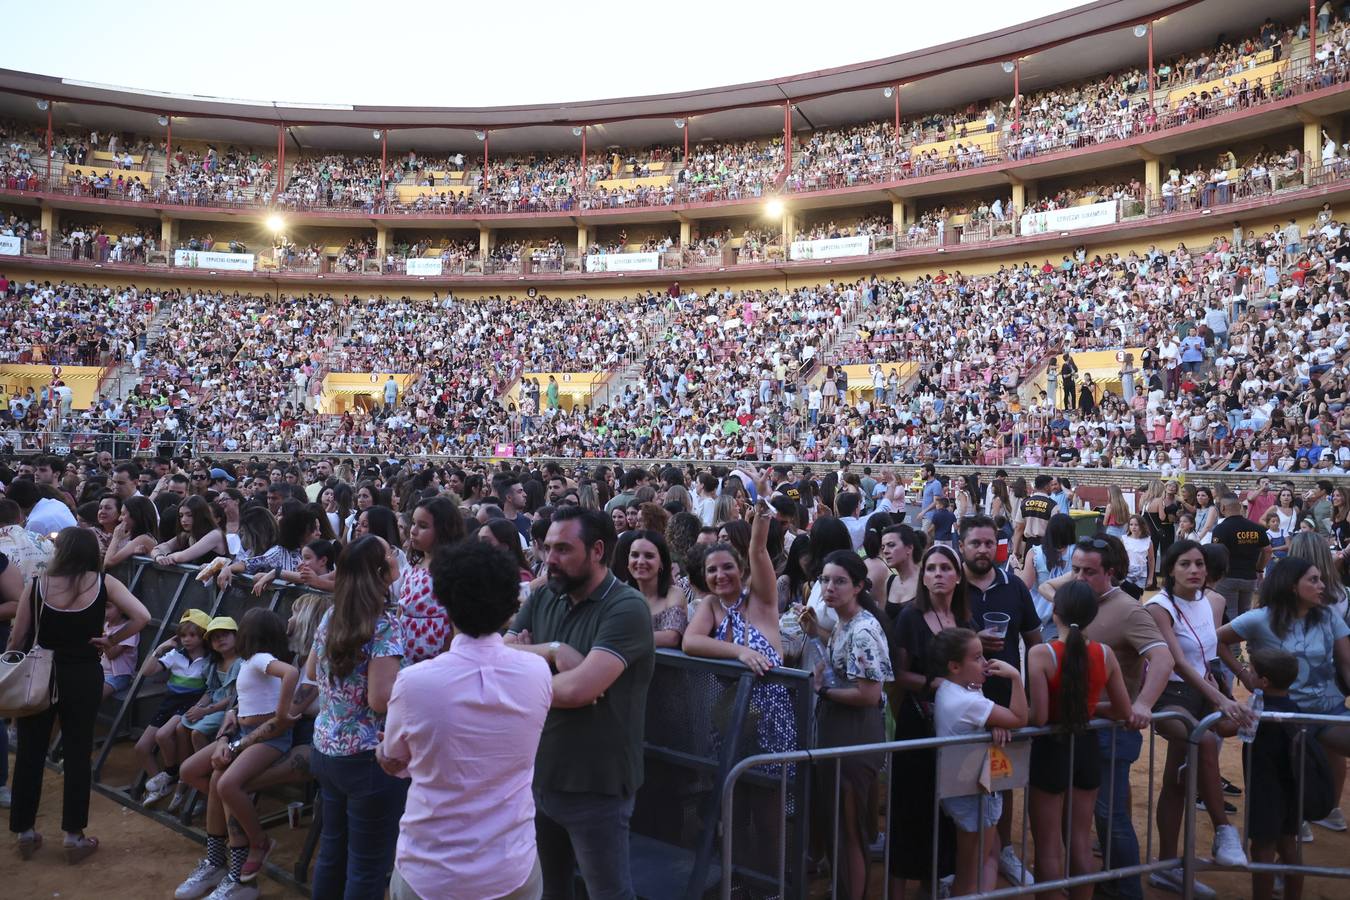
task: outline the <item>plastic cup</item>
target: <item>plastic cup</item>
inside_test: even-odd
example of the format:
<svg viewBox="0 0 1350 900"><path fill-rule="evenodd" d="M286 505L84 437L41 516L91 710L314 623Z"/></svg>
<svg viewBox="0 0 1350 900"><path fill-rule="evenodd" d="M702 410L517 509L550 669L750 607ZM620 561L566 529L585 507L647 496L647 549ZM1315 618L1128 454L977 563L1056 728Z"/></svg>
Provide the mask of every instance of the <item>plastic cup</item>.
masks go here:
<svg viewBox="0 0 1350 900"><path fill-rule="evenodd" d="M287 815L289 827L293 829L298 829L301 822L304 802L298 801L293 801L287 804Z"/></svg>
<svg viewBox="0 0 1350 900"><path fill-rule="evenodd" d="M986 629L991 635L1000 639L1005 637L1010 624L1010 615L999 612L988 612L983 615L983 621Z"/></svg>

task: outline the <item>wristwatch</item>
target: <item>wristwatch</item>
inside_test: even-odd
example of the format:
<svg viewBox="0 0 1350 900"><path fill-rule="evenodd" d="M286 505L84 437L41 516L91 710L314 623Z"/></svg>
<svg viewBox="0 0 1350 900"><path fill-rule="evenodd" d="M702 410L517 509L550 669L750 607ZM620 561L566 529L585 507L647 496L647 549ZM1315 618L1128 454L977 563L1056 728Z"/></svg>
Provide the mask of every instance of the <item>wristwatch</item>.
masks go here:
<svg viewBox="0 0 1350 900"><path fill-rule="evenodd" d="M233 757L237 756L242 748L243 739L242 737L227 743L227 749Z"/></svg>
<svg viewBox="0 0 1350 900"><path fill-rule="evenodd" d="M552 641L547 646L546 659L551 670L557 674L556 654L561 646L561 641Z"/></svg>

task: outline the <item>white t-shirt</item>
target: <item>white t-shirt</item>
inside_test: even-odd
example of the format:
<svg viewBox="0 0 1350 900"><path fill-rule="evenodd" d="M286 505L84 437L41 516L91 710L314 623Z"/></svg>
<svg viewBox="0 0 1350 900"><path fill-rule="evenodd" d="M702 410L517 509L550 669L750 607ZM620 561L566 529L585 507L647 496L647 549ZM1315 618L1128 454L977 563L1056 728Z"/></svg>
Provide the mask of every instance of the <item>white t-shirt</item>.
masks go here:
<svg viewBox="0 0 1350 900"><path fill-rule="evenodd" d="M985 730L988 719L995 705L993 701L984 696L979 688L964 687L946 678L940 678L935 700L935 732L938 737L969 734Z"/></svg>
<svg viewBox="0 0 1350 900"><path fill-rule="evenodd" d="M1202 675L1208 671L1209 660L1217 658L1217 636L1212 605L1202 590L1194 600L1187 601L1172 597L1165 590L1146 601L1145 606L1158 605L1167 611L1173 623L1173 628L1187 665ZM1178 682L1184 680L1180 674L1173 672L1168 680Z"/></svg>
<svg viewBox="0 0 1350 900"><path fill-rule="evenodd" d="M67 505L61 501L49 498L42 498L37 501L28 517L26 526L29 530L39 534L48 535L59 531L63 528L77 526L77 521Z"/></svg>
<svg viewBox="0 0 1350 900"><path fill-rule="evenodd" d="M281 689L281 679L266 673L267 666L277 659L272 654L260 652L243 661L236 682L236 688L238 696L238 715L242 718L273 713L277 710Z"/></svg>

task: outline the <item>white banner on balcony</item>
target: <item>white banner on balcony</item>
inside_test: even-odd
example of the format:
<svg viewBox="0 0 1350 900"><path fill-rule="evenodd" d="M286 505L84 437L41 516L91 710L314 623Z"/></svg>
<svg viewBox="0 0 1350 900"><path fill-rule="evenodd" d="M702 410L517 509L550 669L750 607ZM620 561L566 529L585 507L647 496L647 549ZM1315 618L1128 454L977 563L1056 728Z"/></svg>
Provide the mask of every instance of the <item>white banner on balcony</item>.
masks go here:
<svg viewBox="0 0 1350 900"><path fill-rule="evenodd" d="M443 272L443 260L438 257L433 258L407 258L404 271L409 275L428 276L440 276Z"/></svg>
<svg viewBox="0 0 1350 900"><path fill-rule="evenodd" d="M11 256L17 256L21 254L22 244L22 239L15 236L0 236L0 255Z"/></svg>
<svg viewBox="0 0 1350 900"><path fill-rule="evenodd" d="M1067 231L1113 224L1117 221L1117 202L1113 200L1043 212L1028 213L1021 217L1021 235L1033 235L1059 231Z"/></svg>
<svg viewBox="0 0 1350 900"><path fill-rule="evenodd" d="M622 272L658 270L660 265L660 253L627 253L588 255L585 261L587 272Z"/></svg>
<svg viewBox="0 0 1350 900"><path fill-rule="evenodd" d="M225 269L235 271L254 271L255 258L253 254L226 253L206 251L194 251L179 249L174 252L174 267Z"/></svg>
<svg viewBox="0 0 1350 900"><path fill-rule="evenodd" d="M866 235L856 235L842 238L796 241L790 245L790 260L830 259L849 256L866 255L870 252L870 237Z"/></svg>

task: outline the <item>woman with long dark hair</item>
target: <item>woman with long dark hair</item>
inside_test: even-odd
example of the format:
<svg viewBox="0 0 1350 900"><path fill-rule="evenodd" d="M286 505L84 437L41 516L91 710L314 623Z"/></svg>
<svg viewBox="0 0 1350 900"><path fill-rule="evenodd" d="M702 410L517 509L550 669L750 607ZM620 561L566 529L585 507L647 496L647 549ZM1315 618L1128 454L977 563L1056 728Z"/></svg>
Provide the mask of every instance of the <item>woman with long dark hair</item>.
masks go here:
<svg viewBox="0 0 1350 900"><path fill-rule="evenodd" d="M1039 585L1064 575L1068 571L1076 534L1073 518L1060 512L1051 516L1041 543L1027 550L1019 575L1030 591L1041 623L1043 640L1052 640L1056 635L1052 614L1051 597L1038 590Z"/></svg>
<svg viewBox="0 0 1350 900"><path fill-rule="evenodd" d="M930 652L934 637L948 628L974 628L963 565L956 551L944 543L930 547L919 562L920 582L913 601L900 609L892 631L891 658L895 676L890 692L896 721L895 740L906 740L935 736L933 713L938 667ZM950 819L939 816L938 847L933 846L934 795L936 788L936 753L930 749L893 754L892 772L906 772L906 778L892 778L891 873L895 878L926 883L931 880L933 853L938 853L938 878L954 873L955 834Z"/></svg>
<svg viewBox="0 0 1350 900"><path fill-rule="evenodd" d="M16 720L18 734L9 829L17 835L19 853L28 860L44 842L34 828L42 792L43 768L54 725L59 721L64 747L62 825L67 862L76 863L93 853L99 846L97 839L84 835L88 819L94 727L103 692L103 674L99 653L140 632L150 620L148 611L117 578L104 575L97 537L85 529L71 525L57 534L53 556L43 576L30 580L18 604L6 651L42 647L53 652L52 678L57 697L47 710ZM110 602L126 619L112 634L104 634L106 607Z"/></svg>
<svg viewBox="0 0 1350 900"><path fill-rule="evenodd" d="M632 533L624 559L620 561L617 554L612 567L618 579L638 589L644 595L651 613L656 647L679 648L688 623L687 607L683 592L675 585L670 552L664 537L658 532L650 530L640 530Z"/></svg>
<svg viewBox="0 0 1350 900"><path fill-rule="evenodd" d="M195 564L218 557L232 558L224 530L218 525L208 502L202 496L192 495L181 502L177 508L178 532L172 540L155 547L154 556L156 564L163 566L179 564Z"/></svg>
<svg viewBox="0 0 1350 900"><path fill-rule="evenodd" d="M881 540L881 556L891 571L882 584L880 595L888 623L893 622L904 605L912 601L917 592L920 576L919 564L927 544L926 536L903 523L891 526L883 532Z"/></svg>
<svg viewBox="0 0 1350 900"><path fill-rule="evenodd" d="M438 550L462 539L465 534L464 517L448 498L438 496L420 501L413 510L408 545L412 553L412 560L401 578L395 573L395 581L400 583L398 598L398 619L404 631L404 646L409 664L439 655L449 646L452 630L443 606L434 598L429 567L431 559ZM379 517L376 508L362 514L368 520ZM386 528L383 538L388 543L391 536Z"/></svg>
<svg viewBox="0 0 1350 900"><path fill-rule="evenodd" d="M338 558L333 606L319 624L306 666L308 678L319 685L319 712L315 724L311 765L322 789L324 818L311 889L315 897L382 898L391 872L408 782L388 775L380 768L375 754L393 686L405 655L401 626L385 608L391 585L398 576L398 562L391 546L383 539L369 534L350 543Z"/></svg>
<svg viewBox="0 0 1350 900"><path fill-rule="evenodd" d="M826 660L812 673L819 700L816 706L818 748L883 742L886 737L881 702L883 686L893 680L887 637L883 625L883 615L870 596L870 582L864 562L852 550L839 550L824 557L820 578L823 602L833 610L839 623L831 633ZM862 898L867 893L867 849L875 838L879 814L875 786L884 758L882 754L846 757L839 769L840 786L833 784L836 766L833 761L817 766L817 834L827 836L837 816L840 824L838 866L841 897Z"/></svg>
<svg viewBox="0 0 1350 900"><path fill-rule="evenodd" d="M118 565L134 556L151 554L156 545L157 514L153 503L146 497L135 495L123 502L119 522L113 533L103 558L104 566L110 568Z"/></svg>

